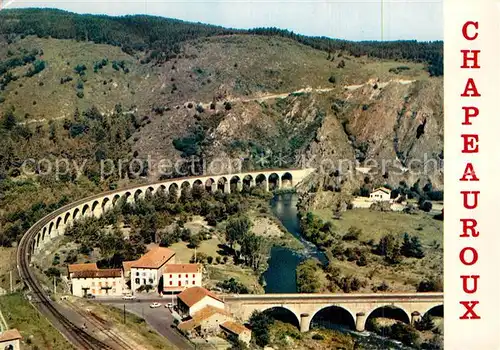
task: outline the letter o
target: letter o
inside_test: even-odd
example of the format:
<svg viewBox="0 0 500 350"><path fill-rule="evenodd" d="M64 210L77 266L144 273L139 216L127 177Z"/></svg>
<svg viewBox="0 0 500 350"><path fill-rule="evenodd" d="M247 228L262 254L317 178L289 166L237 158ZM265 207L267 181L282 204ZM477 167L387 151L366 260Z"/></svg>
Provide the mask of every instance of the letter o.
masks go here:
<svg viewBox="0 0 500 350"><path fill-rule="evenodd" d="M460 260L463 264L468 266L473 265L477 262L478 258L478 254L476 249L472 247L466 247L462 249L459 256L460 258ZM465 255L467 251L470 251L472 254L472 260L468 261L467 262L466 257Z"/></svg>

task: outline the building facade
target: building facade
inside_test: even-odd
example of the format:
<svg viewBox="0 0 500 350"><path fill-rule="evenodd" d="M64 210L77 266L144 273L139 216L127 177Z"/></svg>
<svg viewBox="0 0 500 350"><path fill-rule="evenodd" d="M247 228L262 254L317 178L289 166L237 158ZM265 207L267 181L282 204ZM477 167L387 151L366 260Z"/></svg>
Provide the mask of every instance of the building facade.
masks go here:
<svg viewBox="0 0 500 350"><path fill-rule="evenodd" d="M370 200L375 201L390 201L391 197L391 190L383 187L381 187L376 189L370 193Z"/></svg>
<svg viewBox="0 0 500 350"><path fill-rule="evenodd" d="M178 295L177 300L177 312L183 317L191 317L199 311L208 306L223 310L225 309L225 305L223 301L213 293L201 287L192 287L187 289L186 289Z"/></svg>
<svg viewBox="0 0 500 350"><path fill-rule="evenodd" d="M167 264L164 271L163 276L163 292L166 293L181 292L186 289L192 287L202 287L202 268L200 264Z"/></svg>
<svg viewBox="0 0 500 350"><path fill-rule="evenodd" d="M0 332L0 349L3 350L20 350L20 340L23 338L17 329L11 329L3 332Z"/></svg>
<svg viewBox="0 0 500 350"><path fill-rule="evenodd" d="M147 285L154 290L157 290L160 279L163 275L167 264L175 264L175 252L170 249L162 247L155 247L149 251L139 259L135 261L124 262L123 265L124 274L130 277L131 289L134 292L142 288L146 288Z"/></svg>
<svg viewBox="0 0 500 350"><path fill-rule="evenodd" d="M178 325L178 328L190 337L216 335L220 332L220 324L233 320L232 315L222 309L211 306L206 306L195 313L190 319L183 322Z"/></svg>
<svg viewBox="0 0 500 350"><path fill-rule="evenodd" d="M72 273L72 275L70 279L71 283L72 294L79 297L83 297L87 294L91 294L97 296L122 296L124 293L124 279L121 269L101 269L103 270L91 271L80 271Z"/></svg>

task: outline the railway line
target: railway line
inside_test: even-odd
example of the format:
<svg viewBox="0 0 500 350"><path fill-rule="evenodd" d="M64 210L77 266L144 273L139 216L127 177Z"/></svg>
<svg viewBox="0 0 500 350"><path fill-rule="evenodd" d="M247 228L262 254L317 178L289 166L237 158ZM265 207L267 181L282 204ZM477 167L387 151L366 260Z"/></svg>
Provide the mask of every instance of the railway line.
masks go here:
<svg viewBox="0 0 500 350"><path fill-rule="evenodd" d="M29 251L30 244L37 232L39 228L43 226L46 220L50 220L51 215L48 215L30 228L20 241L17 252L17 264L20 276L32 294L37 303L38 310L48 318L51 322L77 349L94 350L112 350L121 349L124 347L112 347L91 335L74 323L58 310L55 303L47 294L34 274L30 267L30 261L31 255Z"/></svg>

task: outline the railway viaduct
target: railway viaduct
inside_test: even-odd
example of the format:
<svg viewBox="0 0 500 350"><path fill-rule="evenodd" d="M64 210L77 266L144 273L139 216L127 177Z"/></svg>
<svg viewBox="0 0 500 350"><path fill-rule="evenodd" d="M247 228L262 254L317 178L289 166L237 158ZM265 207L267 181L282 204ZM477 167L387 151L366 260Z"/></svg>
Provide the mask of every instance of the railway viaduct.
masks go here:
<svg viewBox="0 0 500 350"><path fill-rule="evenodd" d="M380 317L384 312L388 313L388 317L393 317L410 324L414 323L427 313L443 305L443 293L379 293L357 294L308 294L302 293L300 294L226 295L224 299L226 309L243 321L247 321L254 310L263 311L277 309L281 309L287 313L302 332L309 331L314 321L322 313L330 311L329 315L335 314L341 318L343 323L358 331L364 331L367 319L371 315Z"/></svg>
<svg viewBox="0 0 500 350"><path fill-rule="evenodd" d="M57 210L39 221L32 229L38 230L30 243L29 251L34 254L43 249L45 245L49 243L51 239L64 234L66 228L81 218L88 217L98 217L115 206L118 200L124 200L131 203L161 191L168 193L174 190L179 197L183 188L187 187L191 189L197 186L204 188L208 191L213 192L220 190L226 193L234 191L241 191L245 185L250 187L259 185L267 191L277 189L294 187L315 170L311 168L297 169L254 171L231 174L178 178L156 183L142 185L130 188L106 192L72 203Z"/></svg>

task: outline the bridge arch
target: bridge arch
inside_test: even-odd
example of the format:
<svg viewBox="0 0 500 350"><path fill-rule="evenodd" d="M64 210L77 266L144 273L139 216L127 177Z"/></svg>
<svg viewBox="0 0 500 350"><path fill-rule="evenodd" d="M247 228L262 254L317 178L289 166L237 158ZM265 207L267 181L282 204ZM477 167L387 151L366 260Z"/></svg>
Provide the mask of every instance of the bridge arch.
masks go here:
<svg viewBox="0 0 500 350"><path fill-rule="evenodd" d="M205 182L205 190L210 193L214 193L216 190L216 182L214 178L208 178ZM196 185L196 182L195 183Z"/></svg>
<svg viewBox="0 0 500 350"><path fill-rule="evenodd" d="M264 174L260 174L256 176L255 180L256 186L264 188L267 188L268 184L268 180L266 176Z"/></svg>
<svg viewBox="0 0 500 350"><path fill-rule="evenodd" d="M231 192L236 192L241 190L242 188L243 183L240 177L235 175L230 178L230 188Z"/></svg>
<svg viewBox="0 0 500 350"><path fill-rule="evenodd" d="M59 230L60 224L62 220L62 217L60 216L58 216L56 221L55 228L57 230Z"/></svg>
<svg viewBox="0 0 500 350"><path fill-rule="evenodd" d="M387 318L402 322L407 324L411 324L411 316L409 312L405 308L398 305L388 304L390 305L380 305L371 309L370 311L366 313L365 328L370 325L369 321L375 318Z"/></svg>
<svg viewBox="0 0 500 350"><path fill-rule="evenodd" d="M52 233L54 225L54 222L52 222L54 221L50 222L48 230L48 234L49 238L52 238Z"/></svg>
<svg viewBox="0 0 500 350"><path fill-rule="evenodd" d="M223 176L217 179L217 190L219 190L225 193L229 192L230 190L229 186L229 182L227 178Z"/></svg>
<svg viewBox="0 0 500 350"><path fill-rule="evenodd" d="M421 314L422 318L425 314L429 314L432 316L444 317L444 304L439 304L430 308Z"/></svg>
<svg viewBox="0 0 500 350"><path fill-rule="evenodd" d="M255 180L253 176L249 174L248 174L243 177L243 184L244 188L249 188L255 186Z"/></svg>
<svg viewBox="0 0 500 350"><path fill-rule="evenodd" d="M145 195L142 189L137 189L134 193L134 202L136 202L136 203L140 200L145 198Z"/></svg>
<svg viewBox="0 0 500 350"><path fill-rule="evenodd" d="M70 219L71 215L69 211L65 214L64 221L65 226L67 224L69 219Z"/></svg>
<svg viewBox="0 0 500 350"><path fill-rule="evenodd" d="M268 177L269 190L279 189L281 186L280 187L281 180L280 176L276 173L271 173Z"/></svg>
<svg viewBox="0 0 500 350"><path fill-rule="evenodd" d="M79 208L76 208L73 212L72 218L74 222L76 220L80 217L78 215L80 211Z"/></svg>
<svg viewBox="0 0 500 350"><path fill-rule="evenodd" d="M290 172L286 172L282 174L281 178L281 182L283 187L291 187L294 185L293 181L293 177L291 173Z"/></svg>
<svg viewBox="0 0 500 350"><path fill-rule="evenodd" d="M168 188L168 192L170 195L174 195L178 197L180 194L180 189L178 184L176 183L172 183Z"/></svg>
<svg viewBox="0 0 500 350"><path fill-rule="evenodd" d="M104 197L101 202L101 207L102 213L104 213L108 210L109 210L111 199L110 201L109 197Z"/></svg>
<svg viewBox="0 0 500 350"><path fill-rule="evenodd" d="M94 215L95 213L96 208L99 206L99 200L98 202L97 200L93 202L91 207L91 211Z"/></svg>
<svg viewBox="0 0 500 350"><path fill-rule="evenodd" d="M274 319L282 322L291 324L300 329L300 318L292 309L285 306L272 306L262 309L263 313Z"/></svg>
<svg viewBox="0 0 500 350"><path fill-rule="evenodd" d="M85 204L82 209L81 217L82 215L82 217L86 217L88 213L90 208L88 204Z"/></svg>
<svg viewBox="0 0 500 350"><path fill-rule="evenodd" d="M315 328L320 328L320 327L329 329L338 328L343 326L353 330L356 328L356 315L348 308L344 306L336 305L327 305L329 306L324 306L317 310L311 315L310 324L306 329Z"/></svg>

